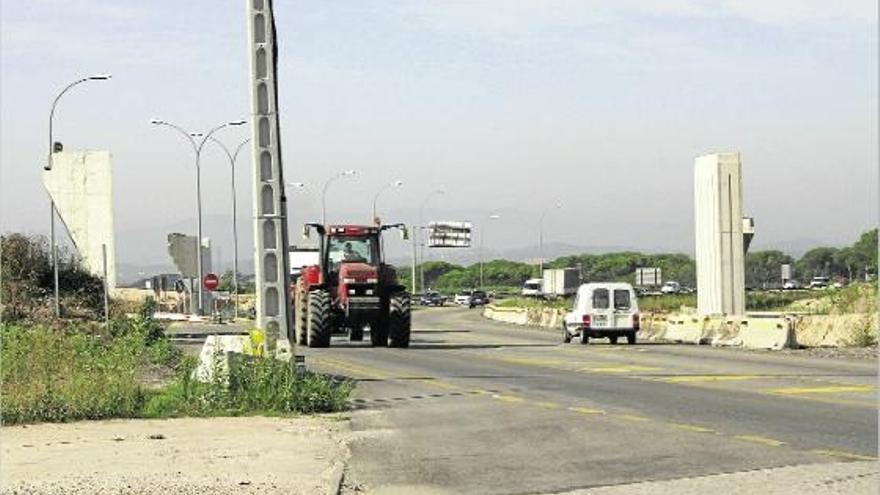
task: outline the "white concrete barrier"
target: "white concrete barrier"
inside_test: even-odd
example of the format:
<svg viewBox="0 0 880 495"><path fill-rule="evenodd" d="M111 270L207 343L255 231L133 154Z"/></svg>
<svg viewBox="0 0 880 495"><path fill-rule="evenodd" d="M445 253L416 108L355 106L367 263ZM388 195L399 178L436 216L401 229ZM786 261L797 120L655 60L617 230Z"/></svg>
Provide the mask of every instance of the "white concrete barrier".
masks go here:
<svg viewBox="0 0 880 495"><path fill-rule="evenodd" d="M662 314L642 313L641 318L641 330L638 338L642 341L665 341L686 344L741 347L759 349L772 349L797 348L799 339L796 333L795 318L790 316L765 314L760 316L734 317L703 317L693 314ZM491 305L484 307L483 317L505 323L557 330L562 324L565 312L559 309L521 308L498 307Z"/></svg>
<svg viewBox="0 0 880 495"><path fill-rule="evenodd" d="M198 364L192 374L193 379L203 382L210 382L214 380L216 371L219 379L225 382L229 371L229 355L233 353L255 356L262 356L262 343L253 339L251 335L209 335L206 340L200 352ZM290 360L292 355L290 344L286 339L279 339L276 344L275 359Z"/></svg>

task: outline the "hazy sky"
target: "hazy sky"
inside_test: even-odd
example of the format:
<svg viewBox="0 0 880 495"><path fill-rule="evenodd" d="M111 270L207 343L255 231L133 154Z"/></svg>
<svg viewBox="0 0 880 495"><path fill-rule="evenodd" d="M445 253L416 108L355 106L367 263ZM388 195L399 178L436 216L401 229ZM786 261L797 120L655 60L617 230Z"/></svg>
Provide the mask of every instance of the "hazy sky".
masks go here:
<svg viewBox="0 0 880 495"><path fill-rule="evenodd" d="M804 239L844 245L878 221L878 46L876 0L587 1L550 0L396 1L278 1L282 125L287 179L309 183L311 192L293 194L293 221L316 218L320 182L340 169L357 168L360 177L334 184L331 220L368 220L373 192L396 178L407 182L401 191L388 191L380 203L410 220L425 194L441 186L448 194L432 201L432 216L485 215L496 208L508 214L493 225L492 243L514 246L532 244L540 206L562 199L565 208L547 217L547 239L574 244L692 249L692 170L694 157L711 151L738 150L743 156L746 212L757 219L757 247ZM56 137L69 148L111 149L114 159L117 231L155 229L194 219L194 169L188 145L174 132L147 124L155 116L199 132L224 121L249 117L245 1L2 0L2 188L2 230L46 231L48 206L38 175L46 156L48 112L53 96L71 80L96 72L112 72L113 80L80 85L62 100L56 118ZM205 213L229 214L229 162L213 147L204 157ZM250 156L245 152L237 174L242 211L250 207ZM223 130L218 136L232 147L249 135L249 129Z"/></svg>

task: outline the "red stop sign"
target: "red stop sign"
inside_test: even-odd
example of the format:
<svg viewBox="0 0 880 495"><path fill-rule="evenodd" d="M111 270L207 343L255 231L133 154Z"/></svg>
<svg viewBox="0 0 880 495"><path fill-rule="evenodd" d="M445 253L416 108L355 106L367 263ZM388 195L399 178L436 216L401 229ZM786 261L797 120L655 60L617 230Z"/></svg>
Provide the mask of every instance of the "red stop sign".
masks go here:
<svg viewBox="0 0 880 495"><path fill-rule="evenodd" d="M214 273L209 273L204 276L203 281L204 288L208 290L212 291L216 289L219 285L219 279Z"/></svg>

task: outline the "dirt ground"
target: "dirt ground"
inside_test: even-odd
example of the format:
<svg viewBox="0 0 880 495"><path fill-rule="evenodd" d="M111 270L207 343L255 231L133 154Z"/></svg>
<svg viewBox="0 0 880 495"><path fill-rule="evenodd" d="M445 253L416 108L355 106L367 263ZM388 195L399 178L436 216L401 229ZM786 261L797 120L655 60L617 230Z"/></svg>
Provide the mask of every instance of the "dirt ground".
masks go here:
<svg viewBox="0 0 880 495"><path fill-rule="evenodd" d="M191 418L164 420L118 420L3 427L0 431L0 488L1 494L167 494L336 494L348 452L344 441L348 431L348 421L336 416L301 418Z"/></svg>

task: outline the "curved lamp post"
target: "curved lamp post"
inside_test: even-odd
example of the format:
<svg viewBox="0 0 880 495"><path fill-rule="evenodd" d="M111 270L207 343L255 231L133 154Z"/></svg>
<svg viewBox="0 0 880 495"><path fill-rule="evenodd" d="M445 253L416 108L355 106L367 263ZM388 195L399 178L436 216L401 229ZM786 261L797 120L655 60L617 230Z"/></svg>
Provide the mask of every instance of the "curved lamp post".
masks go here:
<svg viewBox="0 0 880 495"><path fill-rule="evenodd" d="M340 178L347 177L353 177L358 173L354 170L347 170L339 173L331 177L325 181L322 190L321 200L322 208L322 224L326 226L326 193L331 183L335 181Z"/></svg>
<svg viewBox="0 0 880 495"><path fill-rule="evenodd" d="M239 295L238 272L238 247L237 224L237 198L235 180L235 165L238 156L242 149L250 142L250 138L246 139L239 144L233 152L220 141L212 136L210 136L210 140L220 146L228 158L230 163L231 179L232 211L233 254L233 280L234 302L234 317L237 319L239 315Z"/></svg>
<svg viewBox="0 0 880 495"><path fill-rule="evenodd" d="M211 137L216 132L228 126L238 126L246 124L245 120L230 121L215 127L205 134L193 133L188 132L179 126L167 121L158 119L151 119L149 123L159 126L166 126L176 130L186 138L193 148L195 156L196 180L197 218L197 259L198 295L197 314L202 316L204 299L203 280L202 233L201 177L200 168L200 158L201 152L205 144ZM201 141L197 144L195 138L202 137Z"/></svg>
<svg viewBox="0 0 880 495"><path fill-rule="evenodd" d="M101 81L108 80L113 77L109 74L97 74L79 79L67 85L54 99L51 108L49 118L49 141L48 160L43 169L47 171L52 170L54 163L54 155L55 151L53 130L54 122L54 117L57 105L62 96L75 86L90 81ZM57 258L57 251L55 235L55 215L56 211L54 201L50 195L50 238L51 260L53 268L54 292L54 308L56 317L60 317L59 276Z"/></svg>
<svg viewBox="0 0 880 495"><path fill-rule="evenodd" d="M400 179L393 182L385 185L380 189L378 190L373 199L372 208L372 220L377 226L380 222L377 214L377 203L379 198L382 193L388 189L393 187L398 188L402 187L404 183Z"/></svg>

